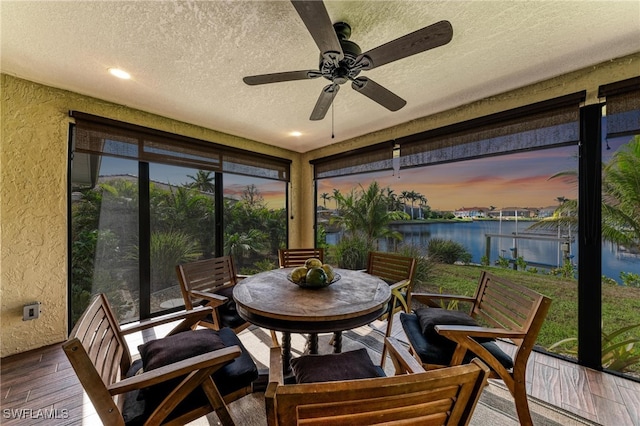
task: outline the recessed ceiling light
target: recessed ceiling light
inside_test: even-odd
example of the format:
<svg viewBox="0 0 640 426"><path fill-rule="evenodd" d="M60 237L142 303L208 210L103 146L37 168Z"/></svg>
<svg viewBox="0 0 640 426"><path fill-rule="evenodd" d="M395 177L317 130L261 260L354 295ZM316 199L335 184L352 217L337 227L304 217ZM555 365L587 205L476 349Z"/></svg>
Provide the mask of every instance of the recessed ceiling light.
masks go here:
<svg viewBox="0 0 640 426"><path fill-rule="evenodd" d="M298 131L293 131L288 134L291 136L298 137L302 136L302 133Z"/></svg>
<svg viewBox="0 0 640 426"><path fill-rule="evenodd" d="M131 77L129 73L121 69L117 68L109 68L108 71L114 76L123 79L130 79Z"/></svg>

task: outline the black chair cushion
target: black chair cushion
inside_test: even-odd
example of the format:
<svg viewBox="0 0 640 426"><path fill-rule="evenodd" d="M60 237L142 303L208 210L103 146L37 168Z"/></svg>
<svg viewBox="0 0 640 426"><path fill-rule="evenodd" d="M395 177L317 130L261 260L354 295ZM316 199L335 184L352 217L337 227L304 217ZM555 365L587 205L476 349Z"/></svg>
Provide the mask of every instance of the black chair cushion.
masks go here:
<svg viewBox="0 0 640 426"><path fill-rule="evenodd" d="M440 308L420 308L414 311L419 320L422 332L430 341L437 342L443 345L456 345L452 341L441 335L435 329L435 325L450 325L473 326L479 326L478 322L468 314L462 311L444 309ZM481 343L495 340L492 338L479 338L474 339Z"/></svg>
<svg viewBox="0 0 640 426"><path fill-rule="evenodd" d="M233 287L227 287L215 292L218 294L228 298L227 302L222 306L218 308L221 322L223 327L235 328L247 322L238 314L235 302L233 298Z"/></svg>
<svg viewBox="0 0 640 426"><path fill-rule="evenodd" d="M139 372L140 368L146 365L156 368L213 350L236 345L241 348L241 355L218 370L213 375L214 381L221 395L224 396L249 385L258 377L258 370L254 361L233 330L224 328L218 331L207 329L201 329L193 331L187 331L149 342L139 347L141 355L145 354L143 359L135 361L127 374L127 378ZM123 409L126 425L141 425L152 412L168 394L182 380L179 378L156 385L142 391L134 391L126 394ZM199 387L191 395L178 405L169 418L173 418L201 406L207 405L208 401L203 391Z"/></svg>
<svg viewBox="0 0 640 426"><path fill-rule="evenodd" d="M308 383L336 381L359 379L381 377L385 376L384 371L378 366L374 365L365 348L336 354L316 355L305 355L291 360L291 367L296 379L296 383Z"/></svg>
<svg viewBox="0 0 640 426"><path fill-rule="evenodd" d="M233 287L227 287L215 292L218 294L227 298L227 301L222 305L217 308L222 328L223 327L235 328L244 324L246 321L238 314L235 302L233 298ZM213 321L212 316L210 315L204 320L212 323ZM206 306L208 302L207 300L203 300L200 305Z"/></svg>
<svg viewBox="0 0 640 426"><path fill-rule="evenodd" d="M423 334L419 318L416 314L401 313L400 318L403 329L413 348L420 358L423 363L441 365L449 365L456 346L455 342L445 339L449 343L442 345L440 339L433 340L427 335ZM485 348L507 369L513 369L513 361L510 356L500 349L494 341L478 342ZM468 351L464 358L464 363L469 363L476 355Z"/></svg>
<svg viewBox="0 0 640 426"><path fill-rule="evenodd" d="M183 332L163 338L150 341L137 347L138 348L143 364L144 371L148 371L162 367L182 360L226 347L217 331L208 329L199 329L199 330Z"/></svg>

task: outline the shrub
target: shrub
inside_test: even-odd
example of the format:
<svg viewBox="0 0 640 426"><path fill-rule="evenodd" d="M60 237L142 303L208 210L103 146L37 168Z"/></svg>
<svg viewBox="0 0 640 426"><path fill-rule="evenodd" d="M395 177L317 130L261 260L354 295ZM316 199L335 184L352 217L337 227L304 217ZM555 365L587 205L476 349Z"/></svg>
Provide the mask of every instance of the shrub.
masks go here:
<svg viewBox="0 0 640 426"><path fill-rule="evenodd" d="M369 251L375 249L369 239L367 239L365 235L360 233L355 233L353 234L345 235L338 244L335 245L333 256L335 263L341 268L354 270L365 269Z"/></svg>
<svg viewBox="0 0 640 426"><path fill-rule="evenodd" d="M507 268L510 266L510 262L508 258L501 256L499 256L496 262L496 265L502 268Z"/></svg>
<svg viewBox="0 0 640 426"><path fill-rule="evenodd" d="M416 283L426 283L428 280L433 267L433 263L426 255L424 248L411 244L403 244L398 247L398 254L407 257L412 257L416 259L416 269L414 279L414 288Z"/></svg>
<svg viewBox="0 0 640 426"><path fill-rule="evenodd" d="M457 261L461 261L464 263L468 263L471 259L471 255L463 245L454 241L436 238L429 240L427 247L428 256L432 261L440 263L451 264L455 263Z"/></svg>
<svg viewBox="0 0 640 426"><path fill-rule="evenodd" d="M151 274L151 285L152 291L158 291L176 285L175 265L197 259L201 252L198 244L193 237L182 232L156 232L151 234L150 249L150 258L152 267Z"/></svg>
<svg viewBox="0 0 640 426"><path fill-rule="evenodd" d="M623 272L620 272L620 277L624 286L631 287L640 288L640 275L636 273L628 272Z"/></svg>
<svg viewBox="0 0 640 426"><path fill-rule="evenodd" d="M628 371L628 368L640 361L640 350L636 345L640 342L640 338L629 334L630 330L640 327L640 324L634 324L614 331L611 333L602 332L602 366L611 370L622 372ZM571 337L559 341L549 346L548 350L551 351L560 349L562 353L563 352L577 357L577 338Z"/></svg>
<svg viewBox="0 0 640 426"><path fill-rule="evenodd" d="M272 270L278 267L277 266L276 263L270 259L261 259L263 260L256 261L253 266L247 266L243 267L240 273L244 275L252 275L260 272Z"/></svg>
<svg viewBox="0 0 640 426"><path fill-rule="evenodd" d="M550 274L556 276L560 276L564 278L575 279L576 266L569 260L565 259L563 266L558 268L554 268L550 270Z"/></svg>

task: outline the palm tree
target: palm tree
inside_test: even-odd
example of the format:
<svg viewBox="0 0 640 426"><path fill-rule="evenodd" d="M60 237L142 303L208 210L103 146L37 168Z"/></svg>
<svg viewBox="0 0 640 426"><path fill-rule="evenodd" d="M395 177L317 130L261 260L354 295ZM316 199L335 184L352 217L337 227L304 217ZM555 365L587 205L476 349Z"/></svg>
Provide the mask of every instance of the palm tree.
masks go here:
<svg viewBox="0 0 640 426"><path fill-rule="evenodd" d="M198 170L196 176L188 175L186 176L194 181L184 186L197 189L204 192L213 193L215 190L215 174L213 177L211 171L206 172L202 170Z"/></svg>
<svg viewBox="0 0 640 426"><path fill-rule="evenodd" d="M620 148L603 168L602 189L602 240L636 247L640 246L640 137L636 136L630 142ZM576 230L578 218L577 216L578 206L577 200L566 199L565 197L559 197L555 199L561 204L555 211L552 217L543 219L529 228L548 228L552 226L568 226ZM572 182L577 182L577 171L570 170L556 173L548 179L563 177Z"/></svg>
<svg viewBox="0 0 640 426"><path fill-rule="evenodd" d="M338 189L334 189L333 192L333 197L331 197L335 200L336 204L336 209L339 209L340 207L340 203L339 205L340 200L342 197L340 192Z"/></svg>
<svg viewBox="0 0 640 426"><path fill-rule="evenodd" d="M419 202L419 219L423 219L424 218L423 213L423 207L427 205L427 199L424 195L420 194L417 195L417 199Z"/></svg>
<svg viewBox="0 0 640 426"><path fill-rule="evenodd" d="M402 192L399 198L400 199L404 201L404 206L403 211L407 212L406 211L406 203L410 198L410 192L408 191L402 191Z"/></svg>
<svg viewBox="0 0 640 426"><path fill-rule="evenodd" d="M320 196L320 197L323 201L323 205L326 210L326 202L332 197L327 193L322 193Z"/></svg>
<svg viewBox="0 0 640 426"><path fill-rule="evenodd" d="M396 239L401 239L400 233L396 231L391 231L388 226L390 221L395 220L405 219L407 215L403 212L388 211L387 207L388 203L383 191L374 180L366 190L360 185L360 191L356 193L353 189L346 197L339 193L336 200L340 206L339 215L331 220L340 224L349 232L354 234L362 230L371 242L380 238L388 237Z"/></svg>
<svg viewBox="0 0 640 426"><path fill-rule="evenodd" d="M411 200L411 218L413 221L414 217L414 205L416 200L418 200L420 194L419 194L415 191L411 190L408 195L410 200Z"/></svg>
<svg viewBox="0 0 640 426"><path fill-rule="evenodd" d="M640 246L640 136L636 136L630 142L615 152L611 160L603 169L603 238L627 245Z"/></svg>
<svg viewBox="0 0 640 426"><path fill-rule="evenodd" d="M394 211L394 202L396 198L396 195L394 194L394 190L389 187L388 187L383 190L387 199L387 210L390 211Z"/></svg>
<svg viewBox="0 0 640 426"><path fill-rule="evenodd" d="M254 252L258 252L264 249L264 241L268 238L263 232L256 229L251 229L247 232L237 233L225 236L224 251L225 255L232 255L238 264L238 268L241 268L244 264L244 259L250 254Z"/></svg>

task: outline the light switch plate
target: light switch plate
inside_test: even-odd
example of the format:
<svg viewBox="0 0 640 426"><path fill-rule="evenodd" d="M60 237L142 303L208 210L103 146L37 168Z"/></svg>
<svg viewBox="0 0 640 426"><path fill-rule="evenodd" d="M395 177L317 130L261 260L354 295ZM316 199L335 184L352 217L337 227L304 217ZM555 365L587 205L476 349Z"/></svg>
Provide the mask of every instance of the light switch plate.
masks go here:
<svg viewBox="0 0 640 426"><path fill-rule="evenodd" d="M23 321L31 320L39 318L40 314L40 303L38 302L33 302L28 304L24 305L23 310Z"/></svg>

